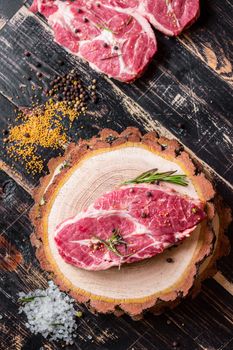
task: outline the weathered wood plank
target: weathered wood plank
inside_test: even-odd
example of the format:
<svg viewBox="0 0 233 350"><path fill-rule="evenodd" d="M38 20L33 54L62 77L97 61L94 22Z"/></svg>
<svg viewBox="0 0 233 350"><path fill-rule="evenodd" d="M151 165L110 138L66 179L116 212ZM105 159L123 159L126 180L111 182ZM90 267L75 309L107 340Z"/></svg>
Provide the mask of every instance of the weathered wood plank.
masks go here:
<svg viewBox="0 0 233 350"><path fill-rule="evenodd" d="M110 127L120 131L131 124L140 127L142 131L155 129L167 133L155 120L158 120L176 136L196 153L226 179L232 181L232 92L229 87L232 81L232 69L229 63L232 58L232 44L227 40L231 31L230 25L232 21L232 4L228 1L208 0L205 5L210 13L179 39L167 39L159 35L159 53L143 78L128 86L101 77L99 80L101 103L93 107L85 118L80 117L71 133L73 139L90 137L104 127ZM188 300L174 310L163 316L146 315L144 320L135 323L127 317L118 319L110 315L93 315L81 305L86 317L79 320L78 337L72 349L129 350L171 349L171 342L178 341L183 349L198 349L229 350L233 348L232 331L232 297L214 281L205 282L202 294L193 301ZM0 33L0 41L2 48L0 55L0 89L5 96L0 95L0 128L5 129L9 121L15 121L14 107L30 105L30 97L36 92L41 99L41 90L36 86L45 87L54 74L62 74L76 65L86 82L89 78L98 76L85 64L78 62L53 42L48 28L42 20L30 15L23 7L4 27ZM0 200L1 227L5 230L3 236L9 243L2 253L9 251L17 261L14 248L22 255L23 260L14 272L0 271L0 312L3 316L0 339L5 349L39 350L42 346L46 349L60 349L60 345L46 342L41 336L32 336L25 327L25 317L16 315L17 303L17 292L46 286L47 274L41 271L28 238L32 229L27 214L33 200L5 174L0 172L0 182L7 184ZM229 281L233 280L232 253L229 258L222 259L218 266ZM25 173L21 164L12 163L2 148L0 157L13 166L32 184L36 185L38 177L34 179ZM233 198L233 192L218 178L218 189L230 203ZM37 61L42 63L41 70L44 76L41 82L35 75ZM31 59L25 59L24 50L32 51ZM47 161L53 154L44 152ZM59 60L65 60L65 66L59 66ZM33 76L32 82L27 82L27 76ZM218 11L225 14L216 18ZM14 205L10 207L10 197ZM167 325L167 317L171 323Z"/></svg>
<svg viewBox="0 0 233 350"><path fill-rule="evenodd" d="M233 35L233 10L232 1L226 0L221 1L219 0L210 0L204 1L201 2L201 16L197 23L181 36L178 39L186 49L199 59L221 79L226 82L232 87L233 85L233 69L232 65L233 59L233 43L232 39Z"/></svg>
<svg viewBox="0 0 233 350"><path fill-rule="evenodd" d="M22 0L15 0L10 2L7 0L1 0L0 5L0 30L7 22L19 9L23 4L26 1Z"/></svg>
<svg viewBox="0 0 233 350"><path fill-rule="evenodd" d="M195 340L191 340L189 335L182 331L177 334L177 326L173 323L167 324L162 315L155 320L155 325L153 329L146 332L144 336L137 341L133 346L134 349L137 350L145 348L146 349L160 350L161 349L166 350L170 350L176 348L186 350L199 350L203 349ZM166 330L167 337L164 337L164 330ZM163 330L161 333L161 328ZM177 346L174 345L177 344Z"/></svg>
<svg viewBox="0 0 233 350"><path fill-rule="evenodd" d="M233 340L231 341L220 350L232 350L233 348Z"/></svg>
<svg viewBox="0 0 233 350"><path fill-rule="evenodd" d="M220 343L223 345L230 341L233 310L233 298L214 282L206 282L201 295L193 301L187 300L174 310L162 316L146 315L144 320L136 322L125 316L119 319L111 315L93 315L83 306L78 307L84 312L85 316L78 320L77 338L73 349L121 349L144 348L149 350L154 349L171 349L172 341L178 341L183 349L201 349L205 339L209 339L210 344L217 350ZM23 260L14 271L0 271L1 288L0 293L0 313L3 317L3 331L0 336L3 345L7 338L11 347L29 349L34 343L38 350L43 344L45 348L49 344L40 336L32 336L25 327L25 315L18 316L15 312L17 306L17 292L22 291L27 292L36 288L45 288L48 275L40 269L29 240L29 236L32 230L27 214L24 210L27 204L29 209L32 201L26 192L5 174L1 171L1 182L4 183L9 181L13 184L9 190L7 197L12 193L15 205L11 209L11 214L5 225L4 238L22 254ZM49 349L59 349L58 345L52 343ZM5 206L5 201L1 201L1 206ZM13 219L19 216L18 220ZM13 252L12 248L8 252Z"/></svg>
<svg viewBox="0 0 233 350"><path fill-rule="evenodd" d="M218 81L216 77L200 65L198 61L182 49L180 43L169 40L169 45L165 50L164 37L163 40L165 54L162 58L163 51L153 62L144 78L129 86L113 82L107 79L101 78L99 83L104 101L102 109L98 106L94 112L96 117L103 116L105 124L123 128L128 120L128 125L136 122L146 129L156 128L155 118L171 130L183 142L219 172L223 176L230 180L232 156L231 148L232 142L232 123L229 119L231 104L231 93L227 91L225 84ZM15 104L24 105L29 103L32 92L31 85L40 83L38 79L34 76L36 71L34 62L38 60L44 63L42 70L45 79L39 84L43 86L57 71L61 72L74 64L86 78L95 74L84 64L76 61L72 56L68 55L52 41L49 30L40 20L23 9L9 22L2 32L2 40L3 48L0 59L3 65L3 73L0 80L0 88L8 98L13 95ZM24 92L20 93L19 85L25 83L24 73L33 75L33 83L28 83ZM184 82L178 83L177 78L184 76L187 71L195 90L187 84L188 78L183 78ZM23 53L25 49L32 51L33 61L25 60ZM58 65L58 57L66 58L67 66L62 68ZM208 90L216 89L213 104L212 96ZM176 127L185 122L185 130ZM216 158L216 148L220 153L221 157ZM190 73L195 66L195 74ZM179 60L179 69L175 64ZM170 56L168 61L168 54L171 50ZM204 81L200 83L203 76ZM214 88L219 85L219 89ZM19 96L18 101L15 96Z"/></svg>
<svg viewBox="0 0 233 350"><path fill-rule="evenodd" d="M202 292L197 298L191 301L185 301L174 310L167 313L170 320L174 322L186 332L191 335L194 340L203 348L208 347L215 349L221 349L223 345L228 343L232 338L233 307L233 297L212 279L211 280L205 281L203 285Z"/></svg>
<svg viewBox="0 0 233 350"><path fill-rule="evenodd" d="M153 61L146 75L146 79L137 80L133 85L127 86L117 83L113 83L113 89L122 91L132 98L150 114L154 120L155 118L169 129L202 159L204 160L222 176L230 181L233 173L231 167L233 159L233 154L232 150L233 142L233 124L231 112L233 103L232 93L226 84L222 82L210 72L200 63L181 49L183 48L176 44L172 49L169 59L165 57L162 64L158 65L159 62ZM156 70L161 71L160 75Z"/></svg>

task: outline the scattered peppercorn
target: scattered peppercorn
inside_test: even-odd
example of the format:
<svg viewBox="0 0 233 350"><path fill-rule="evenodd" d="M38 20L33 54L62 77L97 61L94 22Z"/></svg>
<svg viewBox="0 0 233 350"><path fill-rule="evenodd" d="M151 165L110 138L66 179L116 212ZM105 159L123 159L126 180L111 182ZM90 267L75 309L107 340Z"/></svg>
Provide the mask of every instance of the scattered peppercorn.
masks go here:
<svg viewBox="0 0 233 350"><path fill-rule="evenodd" d="M178 123L177 126L179 129L185 129L185 127L183 123Z"/></svg>
<svg viewBox="0 0 233 350"><path fill-rule="evenodd" d="M58 76L54 78L44 92L48 99L41 107L34 103L33 104L34 107L26 112L21 112L16 119L17 123L15 126L10 126L8 130L3 130L3 135L6 136L3 141L6 145L6 149L10 157L17 161L22 162L25 166L27 172L32 174L41 173L44 167L44 160L38 152L40 148L56 150L64 148L69 140L67 133L73 122L80 114L85 114L87 110L88 101L96 102L97 98L96 88L97 80L92 78L89 92L81 80L76 70L72 69L69 73L62 77ZM70 122L69 126L63 120L68 118ZM40 72L37 72L37 77L41 77L44 75ZM27 78L29 81L32 79L29 75ZM59 61L62 66L64 61ZM40 63L35 63L39 67Z"/></svg>
<svg viewBox="0 0 233 350"><path fill-rule="evenodd" d="M87 102L90 98L92 102L97 102L96 86L97 80L95 79L91 80L92 84L88 86L88 90L92 90L88 95L87 88L83 84L76 70L72 69L66 76L60 77L55 77L50 85L50 89L47 90L46 93L47 96L53 96L54 101L62 101L66 102L69 106L74 108L78 112L86 113L87 108Z"/></svg>
<svg viewBox="0 0 233 350"><path fill-rule="evenodd" d="M26 52L24 53L26 57L30 57L31 55L32 54L28 51L24 51Z"/></svg>
<svg viewBox="0 0 233 350"><path fill-rule="evenodd" d="M153 196L152 192L148 191L146 194L148 198L152 197Z"/></svg>
<svg viewBox="0 0 233 350"><path fill-rule="evenodd" d="M176 348L179 347L179 343L177 341L173 341L172 346L172 347Z"/></svg>
<svg viewBox="0 0 233 350"><path fill-rule="evenodd" d="M44 161L37 151L39 147L54 149L62 148L68 143L68 138L65 132L66 130L62 122L66 115L70 119L75 119L76 113L73 109L69 109L64 102L54 102L50 100L44 105L34 107L32 110L19 114L17 120L20 124L10 127L9 132L8 143L6 147L9 156L16 161L23 161L28 172L34 174L42 172L44 165Z"/></svg>
<svg viewBox="0 0 233 350"><path fill-rule="evenodd" d="M171 258L167 258L166 261L169 263L173 263L175 261Z"/></svg>

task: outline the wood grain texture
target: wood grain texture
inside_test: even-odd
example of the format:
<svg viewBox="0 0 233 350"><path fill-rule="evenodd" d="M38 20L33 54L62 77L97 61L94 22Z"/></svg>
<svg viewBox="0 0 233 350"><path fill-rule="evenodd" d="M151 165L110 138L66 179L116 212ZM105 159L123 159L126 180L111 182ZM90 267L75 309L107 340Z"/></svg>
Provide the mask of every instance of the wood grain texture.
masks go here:
<svg viewBox="0 0 233 350"><path fill-rule="evenodd" d="M208 217L207 222L200 225L184 243L178 247L159 255L145 264L129 265L124 265L120 270L116 268L96 273L85 271L66 264L59 255L53 238L58 224L84 210L97 198L104 193L114 189L116 185L134 177L157 164L161 172L172 169L185 174L191 182L188 187L181 188L173 187L182 193L201 200L208 206L212 204L215 193L211 183L207 179L204 173L197 174L191 157L181 149L181 145L175 141L157 137L156 133L148 133L143 136L138 129L129 127L120 134L108 129L102 129L100 136L81 142L77 145L71 143L63 157L52 159L49 164L49 175L41 179L40 185L34 193L35 205L31 211L30 216L35 228L31 240L37 250L36 255L40 261L41 267L54 274L54 280L65 291L71 290L71 294L77 301L89 303L93 309L103 313L119 311L119 308L133 317L140 316L144 310L153 308L153 312L159 313L166 308L178 303L180 294L184 297L189 294L190 289L196 294L203 276L209 276L215 273L213 266L216 259L228 252L228 244L221 244L224 240L224 228L230 223L222 217L222 208L216 204L213 214ZM167 257L173 258L173 264L167 264ZM106 284L106 279L111 286L111 291ZM114 142L107 141L114 136ZM73 193L74 187L78 190Z"/></svg>
<svg viewBox="0 0 233 350"><path fill-rule="evenodd" d="M194 301L187 301L173 311L159 317L147 315L144 320L135 322L126 317L120 319L110 316L93 315L83 307L79 306L85 314L84 318L79 320L78 337L72 349L120 349L125 350L134 348L157 349L171 349L172 341L179 341L183 349L201 349L202 340L201 335L204 331L211 343L214 349L220 349L213 341L215 332L218 336L217 343L225 344L229 342L231 335L231 324L233 300L223 289L214 282L204 284L204 292ZM41 336L32 336L24 326L25 316L16 316L15 311L17 304L17 293L22 290L26 292L35 288L45 288L47 275L40 270L28 239L32 229L25 212L17 221L12 220L18 213L20 209L15 205L14 208L17 214L12 213L3 236L16 245L24 258L24 263L20 265L14 273L0 272L1 287L0 292L0 313L3 317L1 328L1 344L4 344L4 348L11 350L12 348L21 349L39 350L42 345L51 349L59 349L58 345L46 342ZM21 207L25 199L28 201L28 194L6 175L2 171L1 176L1 183L12 181L15 187L11 187L16 202ZM224 328L220 332L219 327L223 322ZM199 335L200 342L195 341ZM209 296L212 290L214 297ZM207 317L202 316L204 311ZM27 207L30 207L30 199ZM215 319L219 320L216 324Z"/></svg>
<svg viewBox="0 0 233 350"><path fill-rule="evenodd" d="M232 37L228 35L231 33L233 22L233 8L232 1L227 0L223 1L213 0L214 1L209 0L205 1L201 1L201 18L190 30L179 37L178 39L186 49L199 59L213 72L222 80L226 82L232 89L233 85L233 75L232 77L233 69L232 65L233 59L233 42Z"/></svg>
<svg viewBox="0 0 233 350"><path fill-rule="evenodd" d="M23 4L26 0L17 0L11 1L10 5L8 0L1 0L0 3L0 30L7 22L18 10Z"/></svg>
<svg viewBox="0 0 233 350"><path fill-rule="evenodd" d="M30 104L31 97L36 94L41 102L44 98L42 90L53 76L69 71L73 66L77 67L85 81L98 77L100 103L96 106L92 106L86 117L78 119L70 133L73 141L80 137L89 138L105 126L120 131L131 125L138 127L143 131L156 130L160 133L176 137L216 171L215 178L218 190L229 203L233 203L233 192L231 186L233 174L232 151L233 136L232 97L232 32L233 8L231 0L202 0L202 14L197 23L177 39L173 38L169 39L158 33L159 51L145 75L130 86L124 85L102 77L95 73L85 64L76 60L53 42L50 30L42 17L30 15L24 6L16 13L20 5L20 0L9 1L0 0L0 130L5 129L9 122L14 122L16 108ZM83 319L78 320L78 337L72 349L125 350L161 350L172 349L172 341L178 341L183 349L233 350L232 329L232 296L212 279L204 284L203 292L193 301L188 300L173 311L159 317L148 315L142 321L134 322L126 317L118 319L109 315L101 316L91 314L85 307L80 308L86 313ZM45 286L48 276L40 269L28 239L32 229L27 214L33 200L17 183L22 184L29 192L38 182L39 177L32 178L21 165L10 160L2 145L3 136L0 131L0 157L4 163L0 163L1 168L7 170L7 175L3 170L0 175L1 185L6 182L9 194L0 199L1 224L3 236L23 257L23 261L14 272L0 271L0 314L4 317L0 322L0 343L3 349L39 350L43 345L44 349L61 349L60 344L47 342L40 336L32 336L25 327L25 317L16 314L18 292ZM219 268L230 284L233 280L233 252L229 257L221 260ZM44 75L40 81L35 75L37 61L43 64L40 70ZM42 153L47 162L55 153L46 151ZM25 59L24 50L32 51L31 59ZM59 60L65 60L65 66L59 66ZM0 251L5 257L6 249ZM31 81L26 80L28 76L32 77ZM12 171L14 165L17 175Z"/></svg>
<svg viewBox="0 0 233 350"><path fill-rule="evenodd" d="M119 129L119 115L122 121L132 120L132 124L142 124L147 131L158 127L155 119L165 125L178 138L226 179L230 180L232 173L232 123L231 119L232 99L232 92L195 58L174 39L167 39L159 34L160 49L159 53L150 66L144 78L131 85L126 85L114 82L108 79L100 78L102 105L96 110L91 112L93 125L93 118L97 119L96 127L101 127L98 122L102 120L107 127L110 122ZM41 95L40 87L45 87L49 79L59 72L63 72L74 65L84 74L87 81L89 77L96 75L85 64L68 55L58 46L52 42L51 32L45 22L28 12L26 8L22 8L3 29L1 33L2 49L0 60L4 74L0 79L0 89L7 98L13 98L13 102L18 106L29 104L29 96L35 93ZM35 61L44 62L42 70L44 77L42 81L35 77L36 70ZM26 60L23 54L25 50L32 52L32 59ZM66 67L59 67L58 60L66 58ZM25 84L25 79L28 75L33 77L33 81ZM90 123L86 122L86 134L90 132ZM221 156L217 158L215 150L217 146ZM179 123L184 124L184 129L178 127ZM218 85L218 89L214 88Z"/></svg>

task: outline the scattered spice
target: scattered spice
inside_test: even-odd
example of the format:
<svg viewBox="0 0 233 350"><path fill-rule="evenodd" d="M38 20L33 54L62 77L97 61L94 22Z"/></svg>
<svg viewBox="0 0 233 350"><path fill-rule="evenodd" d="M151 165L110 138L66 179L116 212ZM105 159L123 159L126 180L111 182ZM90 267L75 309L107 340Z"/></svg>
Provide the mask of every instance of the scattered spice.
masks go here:
<svg viewBox="0 0 233 350"><path fill-rule="evenodd" d="M179 129L185 129L185 127L183 123L178 123L177 126Z"/></svg>
<svg viewBox="0 0 233 350"><path fill-rule="evenodd" d="M169 263L173 263L175 261L171 258L167 258L166 261Z"/></svg>
<svg viewBox="0 0 233 350"><path fill-rule="evenodd" d="M72 69L69 73L64 76L56 76L51 82L49 87L44 91L47 98L47 102L40 106L34 104L33 108L24 112L20 112L16 119L17 125L10 126L8 130L3 130L5 146L10 157L17 161L23 162L28 173L36 174L41 173L44 167L44 160L40 154L41 148L55 150L64 148L68 142L67 132L72 125L75 119L81 115L86 115L88 101L97 102L97 96L96 89L97 79L92 79L87 89L81 80L76 70ZM40 72L37 72L37 77L40 78L44 75ZM28 51L24 53L28 57ZM28 81L33 78L27 77ZM60 61L61 66L64 61ZM35 63L39 67L40 63ZM64 121L68 119L69 123Z"/></svg>
<svg viewBox="0 0 233 350"><path fill-rule="evenodd" d="M177 341L173 341L172 346L174 348L175 348L179 347L179 343Z"/></svg>
<svg viewBox="0 0 233 350"><path fill-rule="evenodd" d="M28 51L24 51L26 52L24 53L26 57L30 57L31 55L32 54Z"/></svg>
<svg viewBox="0 0 233 350"><path fill-rule="evenodd" d="M97 250L102 248L102 246L105 246L106 249L114 253L118 256L122 258L127 256L121 254L118 249L119 244L120 245L124 245L126 250L127 248L127 243L125 242L118 229L114 229L112 232L112 236L106 240L104 240L98 237L94 237L94 240L98 240L93 244L93 250Z"/></svg>
<svg viewBox="0 0 233 350"><path fill-rule="evenodd" d="M80 318L84 315L83 314L82 311L77 311L76 314L77 317Z"/></svg>
<svg viewBox="0 0 233 350"><path fill-rule="evenodd" d="M20 123L18 125L10 127L9 131L9 135L7 139L7 144L6 148L9 155L16 161L23 161L28 172L34 175L41 172L44 166L42 156L38 153L39 147L48 148L55 150L65 146L68 141L68 138L65 132L66 130L62 123L62 119L66 116L71 120L75 119L76 114L74 110L67 107L65 103L61 102L53 103L55 102L49 100L44 106L38 106L29 111L19 114L17 119Z"/></svg>
<svg viewBox="0 0 233 350"><path fill-rule="evenodd" d="M46 95L50 97L56 101L65 101L72 108L78 111L86 112L87 108L87 101L91 99L93 103L97 101L97 96L96 91L94 91L94 94L89 94L87 90L96 90L96 79L92 79L92 85L89 85L87 89L82 82L77 72L73 69L70 73L62 77L58 76L54 78L50 85L49 89L45 91Z"/></svg>

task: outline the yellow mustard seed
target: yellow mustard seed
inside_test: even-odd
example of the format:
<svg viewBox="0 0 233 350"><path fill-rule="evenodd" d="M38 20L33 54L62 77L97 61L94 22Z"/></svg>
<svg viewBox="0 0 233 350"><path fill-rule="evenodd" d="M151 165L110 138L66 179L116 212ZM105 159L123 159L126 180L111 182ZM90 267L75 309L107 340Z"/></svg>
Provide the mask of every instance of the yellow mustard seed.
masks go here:
<svg viewBox="0 0 233 350"><path fill-rule="evenodd" d="M67 144L68 140L66 133L66 129L62 124L62 122L65 117L69 119L71 124L80 113L69 107L66 102L54 102L51 98L44 106L37 106L30 110L24 112L20 112L16 119L20 123L17 125L11 126L9 130L9 135L7 139L6 146L7 151L10 157L17 161L21 160L24 164L27 172L32 174L41 173L44 167L44 161L39 152L41 148L54 150L57 149L62 148Z"/></svg>

